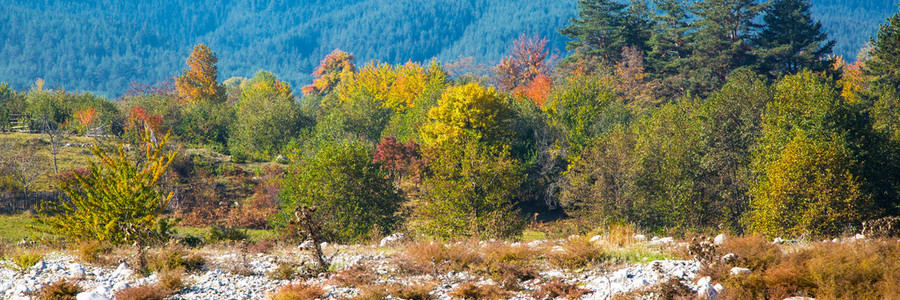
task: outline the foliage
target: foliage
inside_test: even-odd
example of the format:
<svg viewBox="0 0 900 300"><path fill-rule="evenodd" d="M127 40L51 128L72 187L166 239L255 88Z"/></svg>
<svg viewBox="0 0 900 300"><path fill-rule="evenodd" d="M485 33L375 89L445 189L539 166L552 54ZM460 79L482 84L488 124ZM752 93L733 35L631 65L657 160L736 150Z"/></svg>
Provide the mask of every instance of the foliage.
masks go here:
<svg viewBox="0 0 900 300"><path fill-rule="evenodd" d="M416 213L412 224L418 231L434 237L449 238L464 236L487 237L509 237L521 232L523 224L517 213L515 195L523 179L522 170L515 159L509 158L508 149L483 145L470 140L462 139L426 149L430 171L425 180L425 202Z"/></svg>
<svg viewBox="0 0 900 300"><path fill-rule="evenodd" d="M13 121L12 116L14 114L20 114L25 112L25 99L24 95L11 88L8 83L4 82L0 84L0 131L10 129L10 126Z"/></svg>
<svg viewBox="0 0 900 300"><path fill-rule="evenodd" d="M827 34L822 31L822 24L812 19L809 0L779 0L771 3L765 10L763 21L765 26L757 36L754 41L759 47L763 72L775 76L782 74L794 74L806 69L816 72L825 71L831 63L825 58L830 55L836 42L827 39Z"/></svg>
<svg viewBox="0 0 900 300"><path fill-rule="evenodd" d="M275 78L274 74L264 71L259 71L243 90L241 98L235 107L235 121L230 125L229 144L229 149L232 155L243 155L255 160L266 161L274 159L284 145L297 134L302 124L302 119L289 85Z"/></svg>
<svg viewBox="0 0 900 300"><path fill-rule="evenodd" d="M475 141L489 143L500 143L504 141L508 131L508 123L512 117L510 109L500 94L493 88L487 88L475 83L470 83L465 85L450 87L442 95L436 107L428 111L428 122L420 126L420 135L425 145L433 146L447 142L457 140L465 136L472 136Z"/></svg>
<svg viewBox="0 0 900 300"><path fill-rule="evenodd" d="M217 80L218 74L218 70L216 66L218 60L206 44L196 44L186 61L188 68L183 71L181 76L176 77L175 84L180 96L190 102L221 102L225 101L224 88Z"/></svg>
<svg viewBox="0 0 900 300"><path fill-rule="evenodd" d="M498 79L498 85L502 90L511 91L519 87L523 87L527 86L537 78L540 77L546 78L550 71L548 59L549 52L545 49L547 42L546 38L541 38L537 36L530 36L524 34L514 41L509 56L502 58L500 62L496 67L496 72Z"/></svg>
<svg viewBox="0 0 900 300"><path fill-rule="evenodd" d="M374 154L374 162L378 163L390 173L391 177L397 180L401 180L407 177L413 177L420 178L425 166L421 156L419 145L411 140L404 144L400 143L393 137L385 137L376 147Z"/></svg>
<svg viewBox="0 0 900 300"><path fill-rule="evenodd" d="M76 181L60 187L69 199L60 203L43 203L39 217L35 220L42 225L39 230L60 235L73 240L97 240L117 244L157 238L164 238L167 232L154 232L154 227L167 223L159 217L173 194L164 195L159 189L157 185L177 153L165 148L170 136L155 136L148 131L139 150L144 155L139 162L132 161L126 154L122 146L114 153L109 153L96 145L90 150L100 160L100 164L91 163L89 177L74 173Z"/></svg>
<svg viewBox="0 0 900 300"><path fill-rule="evenodd" d="M40 253L23 249L16 249L18 250L5 254L4 257L5 259L9 260L8 266L13 269L20 273L24 273L30 268L35 265L39 262L44 259L44 255Z"/></svg>
<svg viewBox="0 0 900 300"><path fill-rule="evenodd" d="M353 62L355 59L352 54L336 49L322 59L321 63L312 74L315 78L312 84L304 87L303 91L305 95L321 95L329 93L343 81L348 79L352 74L356 72L356 68Z"/></svg>
<svg viewBox="0 0 900 300"><path fill-rule="evenodd" d="M553 125L560 127L564 132L571 152L577 153L583 149L595 138L619 124L626 123L630 117L628 111L618 100L609 80L597 77L577 74L568 78L561 86L556 88L550 96L544 108Z"/></svg>
<svg viewBox="0 0 900 300"><path fill-rule="evenodd" d="M617 61L623 47L632 47L641 51L645 50L645 41L649 39L651 24L649 10L645 2L641 1L634 1L629 4L625 4L615 0L578 0L578 19L572 19L570 25L560 30L562 34L574 40L567 42L567 50L579 50L588 55L599 57L606 61Z"/></svg>
<svg viewBox="0 0 900 300"><path fill-rule="evenodd" d="M285 177L282 185L280 222L284 222L293 217L294 208L300 205L317 207L322 223L324 239L342 242L359 240L367 237L377 229L390 231L399 223L398 212L403 199L399 194L380 166L372 161L372 150L359 142L353 141L325 143L314 155L304 158L292 165Z"/></svg>
<svg viewBox="0 0 900 300"><path fill-rule="evenodd" d="M64 279L60 279L45 286L38 291L36 297L42 300L63 300L76 299L77 294L81 293L84 289L79 285L76 282Z"/></svg>

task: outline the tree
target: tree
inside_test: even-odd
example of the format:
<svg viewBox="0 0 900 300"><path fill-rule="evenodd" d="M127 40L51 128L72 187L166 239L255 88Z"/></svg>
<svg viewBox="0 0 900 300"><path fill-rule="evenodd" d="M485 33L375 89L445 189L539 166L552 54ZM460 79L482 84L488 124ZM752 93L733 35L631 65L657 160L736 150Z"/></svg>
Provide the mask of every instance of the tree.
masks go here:
<svg viewBox="0 0 900 300"><path fill-rule="evenodd" d="M875 119L877 127L891 135L895 140L900 141L900 13L896 13L881 26L876 36L872 41L872 47L866 60L860 59L863 64L863 75L870 78L869 82L875 99L871 109L872 114Z"/></svg>
<svg viewBox="0 0 900 300"><path fill-rule="evenodd" d="M45 202L36 221L43 226L37 228L42 231L53 234L60 235L72 240L98 240L116 244L135 242L143 243L148 239L164 236L165 230L160 231L159 224L166 225L159 218L173 194L163 194L157 185L176 156L176 152L167 150L168 134L159 138L156 142L151 139L149 131L143 136L143 143L139 150L143 155L139 161L132 161L120 145L116 153L107 153L98 145L92 146L91 151L99 159L100 163L91 163L89 176L73 172L74 180L67 181L60 187L69 198L59 203Z"/></svg>
<svg viewBox="0 0 900 300"><path fill-rule="evenodd" d="M216 64L218 59L205 44L196 44L186 61L188 68L182 71L182 75L177 77L175 82L177 91L181 97L189 102L208 102L217 103L225 101L225 89L217 80L218 74Z"/></svg>
<svg viewBox="0 0 900 300"><path fill-rule="evenodd" d="M357 141L343 141L324 144L313 156L306 157L291 166L283 181L280 208L282 212L279 219L283 222L292 217L296 206L305 206L316 207L322 224L322 234L329 240L339 242L352 242L367 238L374 234L383 234L394 229L399 221L398 213L403 199L379 164L372 161L372 149Z"/></svg>
<svg viewBox="0 0 900 300"><path fill-rule="evenodd" d="M513 42L513 47L508 56L504 57L496 67L499 88L506 91L511 91L519 87L524 87L528 85L537 78L541 76L546 78L550 71L550 67L547 62L549 52L545 50L547 39L536 36L529 36L523 33L518 39Z"/></svg>
<svg viewBox="0 0 900 300"><path fill-rule="evenodd" d="M687 34L690 28L690 12L685 0L653 0L653 4L661 12L654 19L654 24L648 44L648 49L646 62L650 75L662 79L683 73L684 61L690 54L690 49Z"/></svg>
<svg viewBox="0 0 900 300"><path fill-rule="evenodd" d="M508 133L508 124L512 117L512 112L494 88L486 88L476 83L470 83L465 85L450 87L442 95L436 107L428 111L428 122L420 127L420 135L425 145L436 145L465 136L473 136L475 141L487 143L499 143L504 141Z"/></svg>
<svg viewBox="0 0 900 300"><path fill-rule="evenodd" d="M31 185L35 183L40 176L46 173L46 157L38 156L35 150L23 145L14 145L9 142L4 141L0 143L0 178L7 178L11 180L15 188L21 188L23 193L27 196L30 191Z"/></svg>
<svg viewBox="0 0 900 300"><path fill-rule="evenodd" d="M687 38L691 41L692 52L689 58L689 67L681 71L687 72L688 88L689 92L705 95L723 84L732 71L743 66L749 66L755 63L755 58L752 52L751 41L754 32L758 25L753 22L764 6L758 3L758 0L702 0L694 3L691 8L697 18L692 24L690 32Z"/></svg>
<svg viewBox="0 0 900 300"><path fill-rule="evenodd" d="M352 54L336 49L322 60L320 65L315 70L312 74L315 78L312 84L303 87L303 91L304 95L324 95L330 92L339 85L340 82L346 80L356 72L356 68L353 63L355 59Z"/></svg>
<svg viewBox="0 0 900 300"><path fill-rule="evenodd" d="M650 31L652 26L647 5L642 1L633 1L628 5L615 0L578 0L578 18L572 18L568 26L560 30L561 34L574 40L567 42L567 50L578 50L587 55L599 57L608 62L618 61L623 47L631 47L643 53L647 48L645 43L650 37Z"/></svg>
<svg viewBox="0 0 900 300"><path fill-rule="evenodd" d="M831 235L839 234L844 227L857 225L861 221L897 213L898 193L898 165L895 158L898 147L873 130L871 121L859 105L844 102L828 79L823 76L805 71L785 78L775 86L775 99L770 102L763 117L763 135L759 142L752 165L757 178L751 187L751 229L771 235L786 233L796 235L805 233Z"/></svg>
<svg viewBox="0 0 900 300"><path fill-rule="evenodd" d="M250 158L254 160L267 161L274 159L284 145L288 143L296 134L300 128L302 119L291 90L290 85L277 79L272 73L265 71L259 71L247 84L243 90L240 101L235 105L235 121L230 130L228 145L232 155Z"/></svg>
<svg viewBox="0 0 900 300"><path fill-rule="evenodd" d="M625 123L630 118L629 113L624 104L619 102L616 96L616 92L609 79L595 76L576 75L568 77L565 83L554 90L543 109L549 117L551 123L561 129L566 134L566 140L573 155L576 155L602 133L613 128L616 124Z"/></svg>
<svg viewBox="0 0 900 300"><path fill-rule="evenodd" d="M6 83L0 83L0 131L4 131L10 128L11 123L13 122L12 115L17 114L25 113L25 98L23 94L15 91Z"/></svg>
<svg viewBox="0 0 900 300"><path fill-rule="evenodd" d="M410 223L417 231L430 236L442 238L469 237L492 238L513 236L521 232L523 223L520 219L516 207L515 194L524 177L518 163L509 157L507 149L480 144L473 139L462 139L444 143L439 146L428 148L427 153L431 173L425 178L425 202L415 214L415 219Z"/></svg>
<svg viewBox="0 0 900 300"><path fill-rule="evenodd" d="M812 19L809 0L776 0L766 7L763 19L764 27L754 40L761 60L761 68L764 73L774 77L793 74L806 69L816 72L826 71L831 65L827 57L831 53L836 41L829 40L826 33L822 31L821 23Z"/></svg>

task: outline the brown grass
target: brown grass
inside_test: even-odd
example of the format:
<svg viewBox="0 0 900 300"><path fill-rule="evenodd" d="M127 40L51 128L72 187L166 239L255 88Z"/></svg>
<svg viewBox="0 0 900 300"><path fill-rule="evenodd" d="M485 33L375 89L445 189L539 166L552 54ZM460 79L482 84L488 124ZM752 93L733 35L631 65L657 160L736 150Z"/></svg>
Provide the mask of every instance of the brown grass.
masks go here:
<svg viewBox="0 0 900 300"><path fill-rule="evenodd" d="M330 279L339 286L348 286L359 287L371 284L375 281L374 271L364 264L356 264L337 273Z"/></svg>
<svg viewBox="0 0 900 300"><path fill-rule="evenodd" d="M371 285L365 286L360 289L360 294L351 298L353 300L380 300L390 296L397 298L413 300L425 300L434 299L434 296L429 293L435 288L435 284L416 284L412 285L392 284L386 285Z"/></svg>
<svg viewBox="0 0 900 300"><path fill-rule="evenodd" d="M62 279L45 286L36 293L36 298L42 300L67 300L71 299L74 300L77 294L83 291L83 288L74 282L68 280Z"/></svg>
<svg viewBox="0 0 900 300"><path fill-rule="evenodd" d="M175 269L162 271L158 275L158 286L164 289L171 291L178 291L184 288L185 286L183 279L185 271L184 267L180 267Z"/></svg>
<svg viewBox="0 0 900 300"><path fill-rule="evenodd" d="M409 273L416 274L433 274L437 272L446 272L451 270L458 271L466 270L471 265L479 261L480 257L471 245L454 243L447 245L431 242L410 243L404 250L398 263L403 270Z"/></svg>
<svg viewBox="0 0 900 300"><path fill-rule="evenodd" d="M578 299L587 294L592 293L590 290L581 288L574 284L570 284L559 279L542 284L537 291L533 292L532 296L537 299L556 299L560 297L567 299Z"/></svg>
<svg viewBox="0 0 900 300"><path fill-rule="evenodd" d="M76 254L83 262L91 264L106 264L107 260L102 256L111 254L113 247L109 244L98 241L85 241L76 245Z"/></svg>
<svg viewBox="0 0 900 300"><path fill-rule="evenodd" d="M558 267L575 270L594 265L599 264L609 259L609 255L599 247L590 242L589 239L581 237L576 237L565 240L561 246L561 250L552 250L546 255L549 262Z"/></svg>
<svg viewBox="0 0 900 300"><path fill-rule="evenodd" d="M308 300L318 298L325 294L325 291L320 287L316 285L310 285L299 283L279 287L277 291L271 296L272 300Z"/></svg>
<svg viewBox="0 0 900 300"><path fill-rule="evenodd" d="M162 300L171 295L172 291L160 287L156 285L142 285L124 289L118 292L114 295L114 299L119 300Z"/></svg>
<svg viewBox="0 0 900 300"><path fill-rule="evenodd" d="M485 299L505 299L507 293L495 285L485 284L487 285L479 285L469 282L460 285L448 294L454 297L461 299L472 299L476 300Z"/></svg>

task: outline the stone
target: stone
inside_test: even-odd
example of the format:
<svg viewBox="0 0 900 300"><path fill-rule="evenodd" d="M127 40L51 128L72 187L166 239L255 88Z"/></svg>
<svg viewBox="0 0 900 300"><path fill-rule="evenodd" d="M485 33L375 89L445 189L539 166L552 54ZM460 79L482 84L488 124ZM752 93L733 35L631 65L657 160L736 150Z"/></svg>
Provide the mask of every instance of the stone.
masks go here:
<svg viewBox="0 0 900 300"><path fill-rule="evenodd" d="M71 264L68 269L69 274L74 277L81 278L85 277L85 272L83 267L79 264Z"/></svg>
<svg viewBox="0 0 900 300"><path fill-rule="evenodd" d="M116 277L128 277L132 275L133 273L128 264L123 262L116 269L111 276Z"/></svg>
<svg viewBox="0 0 900 300"><path fill-rule="evenodd" d="M795 297L791 297L783 299L784 300L815 300L815 298L800 296L793 296Z"/></svg>
<svg viewBox="0 0 900 300"><path fill-rule="evenodd" d="M130 284L128 282L124 281L120 281L113 285L112 290L114 291L118 291L129 288L130 286Z"/></svg>
<svg viewBox="0 0 900 300"><path fill-rule="evenodd" d="M727 253L729 254L726 254L721 257L721 261L726 262L733 262L737 258L736 254L732 253Z"/></svg>
<svg viewBox="0 0 900 300"><path fill-rule="evenodd" d="M589 241L592 243L597 243L601 241L602 240L602 236L600 235L596 235L592 237L591 237Z"/></svg>
<svg viewBox="0 0 900 300"><path fill-rule="evenodd" d="M785 240L780 237L776 237L773 241L773 244L780 244L785 242Z"/></svg>
<svg viewBox="0 0 900 300"><path fill-rule="evenodd" d="M637 234L633 236L634 239L640 242L646 242L648 240L646 236L641 234Z"/></svg>
<svg viewBox="0 0 900 300"><path fill-rule="evenodd" d="M701 285L700 286L709 284L711 282L711 278L710 276L706 276L701 278L697 281L697 285Z"/></svg>
<svg viewBox="0 0 900 300"><path fill-rule="evenodd" d="M725 287L719 283L717 283L712 287L720 294L724 293L725 289Z"/></svg>
<svg viewBox="0 0 900 300"><path fill-rule="evenodd" d="M855 239L859 240L864 239L865 239L865 235L861 234L856 234L855 237Z"/></svg>
<svg viewBox="0 0 900 300"><path fill-rule="evenodd" d="M314 246L315 245L313 241L309 240L307 240L300 244L299 247L301 249L312 249Z"/></svg>
<svg viewBox="0 0 900 300"><path fill-rule="evenodd" d="M700 286L697 291L698 297L700 299L705 299L714 300L718 298L718 296L719 292L711 285L707 283Z"/></svg>
<svg viewBox="0 0 900 300"><path fill-rule="evenodd" d="M733 276L740 276L749 275L751 271L750 270L750 269L739 267L734 267L730 270L730 274Z"/></svg>
<svg viewBox="0 0 900 300"><path fill-rule="evenodd" d="M721 245L725 242L727 237L723 234L720 234L716 236L713 241L715 245Z"/></svg>
<svg viewBox="0 0 900 300"><path fill-rule="evenodd" d="M670 237L666 237L664 238L658 238L650 242L650 245L659 245L670 244L674 242L674 238Z"/></svg>
<svg viewBox="0 0 900 300"><path fill-rule="evenodd" d="M380 247L384 247L393 246L397 245L405 240L405 235L402 233L395 233L381 239L380 243Z"/></svg>
<svg viewBox="0 0 900 300"><path fill-rule="evenodd" d="M113 300L100 293L93 292L83 292L76 295L76 300Z"/></svg>

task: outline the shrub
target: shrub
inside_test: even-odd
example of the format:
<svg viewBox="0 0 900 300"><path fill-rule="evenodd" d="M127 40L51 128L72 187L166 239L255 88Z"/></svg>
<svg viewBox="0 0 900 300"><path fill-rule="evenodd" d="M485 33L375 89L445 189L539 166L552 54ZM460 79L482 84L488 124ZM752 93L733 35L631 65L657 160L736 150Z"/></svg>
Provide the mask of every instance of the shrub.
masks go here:
<svg viewBox="0 0 900 300"><path fill-rule="evenodd" d="M359 287L370 284L375 280L374 271L362 264L356 264L337 273L330 279L337 283L339 286L350 286Z"/></svg>
<svg viewBox="0 0 900 300"><path fill-rule="evenodd" d="M559 248L552 250L547 255L548 261L552 264L559 267L573 270L582 268L601 263L609 259L609 255L595 245L587 239L582 237L574 237L566 240Z"/></svg>
<svg viewBox="0 0 900 300"><path fill-rule="evenodd" d="M114 299L121 300L162 300L169 296L172 291L167 290L155 285L140 285L120 290L114 295Z"/></svg>
<svg viewBox="0 0 900 300"><path fill-rule="evenodd" d="M43 287L36 294L36 298L43 300L75 300L77 294L83 291L83 288L74 282L65 279L61 279Z"/></svg>
<svg viewBox="0 0 900 300"><path fill-rule="evenodd" d="M380 166L372 161L372 150L362 143L348 141L337 143L327 143L313 156L305 158L300 162L293 165L285 177L281 197L282 201L280 220L282 224L294 217L295 208L302 205L316 207L318 211L318 217L322 222L322 236L327 240L342 242L359 240L368 237L376 227L390 232L399 222L398 212L403 199Z"/></svg>
<svg viewBox="0 0 900 300"><path fill-rule="evenodd" d="M112 246L106 243L98 241L85 241L77 245L77 254L79 258L83 261L87 263L103 263L102 255L108 254L112 252Z"/></svg>
<svg viewBox="0 0 900 300"><path fill-rule="evenodd" d="M409 244L404 250L403 254L399 257L400 261L398 262L403 270L410 273L417 274L431 274L436 275L440 272L445 272L451 270L460 271L466 270L470 266L480 261L480 258L471 245L459 243L447 245L431 242L422 242L418 243Z"/></svg>
<svg viewBox="0 0 900 300"><path fill-rule="evenodd" d="M156 140L149 131L143 136L144 143L139 150L146 153L140 162L132 161L125 153L122 144L115 154L106 153L98 144L91 148L92 153L101 161L100 165L91 162L91 176L84 177L76 173L77 183L60 186L69 199L60 203L44 202L36 222L43 225L38 230L76 240L97 240L117 244L134 241L143 242L151 240L166 239L165 232L154 231L154 227L161 222L160 216L173 194L164 195L159 190L157 184L175 157L175 152L170 152L166 147L169 138L168 134Z"/></svg>
<svg viewBox="0 0 900 300"><path fill-rule="evenodd" d="M44 258L42 254L35 252L22 249L17 250L10 253L6 253L6 259L10 261L11 263L10 267L23 274L26 270L35 265L39 262Z"/></svg>
<svg viewBox="0 0 900 300"><path fill-rule="evenodd" d="M209 229L205 237L206 243L214 243L222 241L242 241L248 239L247 231L243 230L233 227L229 226L225 226L213 225Z"/></svg>
<svg viewBox="0 0 900 300"><path fill-rule="evenodd" d="M436 298L430 293L434 288L434 284L416 284L412 285L398 284L390 284L386 285L373 285L367 286L361 289L360 294L351 298L354 300L376 300L387 299L389 295L395 298L414 300L427 300Z"/></svg>
<svg viewBox="0 0 900 300"><path fill-rule="evenodd" d="M150 269L159 272L169 271L182 269L189 271L196 271L201 269L206 263L205 259L201 256L196 254L189 254L183 247L176 245L171 245L158 250L156 254L150 257L150 261L148 263Z"/></svg>
<svg viewBox="0 0 900 300"><path fill-rule="evenodd" d="M292 93L290 85L275 78L275 74L265 71L259 71L243 90L240 101L235 105L236 115L235 121L232 127L228 143L230 153L235 154L244 154L248 157L260 161L271 161L291 138L295 136L301 125L301 115Z"/></svg>
<svg viewBox="0 0 900 300"><path fill-rule="evenodd" d="M567 299L579 299L583 296L592 292L590 290L581 288L574 284L567 283L561 279L557 279L546 283L541 284L537 291L533 292L532 296L538 299L556 299L560 297Z"/></svg>
<svg viewBox="0 0 900 300"><path fill-rule="evenodd" d="M258 241L248 246L248 252L253 253L262 253L267 254L271 252L275 245L272 241L264 240L260 241Z"/></svg>
<svg viewBox="0 0 900 300"><path fill-rule="evenodd" d="M325 294L325 292L321 287L314 285L309 285L301 283L280 286L272 297L272 300L305 300L318 298Z"/></svg>
<svg viewBox="0 0 900 300"><path fill-rule="evenodd" d="M486 284L484 285L477 285L469 281L458 286L456 289L449 293L451 296L462 299L471 299L475 300L484 299L505 299L506 293L495 285Z"/></svg>
<svg viewBox="0 0 900 300"><path fill-rule="evenodd" d="M185 284L183 279L185 268L183 267L178 267L178 268L161 271L158 275L158 286L166 290L171 291L178 291L185 287Z"/></svg>
<svg viewBox="0 0 900 300"><path fill-rule="evenodd" d="M291 280L299 277L298 271L299 265L293 263L279 262L277 268L269 272L267 276L269 279L276 280Z"/></svg>

